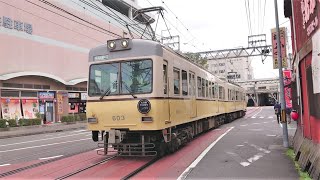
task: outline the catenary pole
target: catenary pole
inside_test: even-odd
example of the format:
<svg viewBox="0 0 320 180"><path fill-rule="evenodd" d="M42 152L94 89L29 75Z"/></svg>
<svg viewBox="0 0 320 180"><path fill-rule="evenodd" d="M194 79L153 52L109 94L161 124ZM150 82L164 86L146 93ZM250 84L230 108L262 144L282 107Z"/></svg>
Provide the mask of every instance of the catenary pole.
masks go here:
<svg viewBox="0 0 320 180"><path fill-rule="evenodd" d="M281 50L280 35L279 22L278 15L278 11L277 0L274 0L275 12L276 27L277 41L277 52L279 70L279 74L280 92L281 112L281 121L283 129L283 145L286 149L287 148L289 147L288 138L288 132L286 118L286 106L284 90L284 83L283 78L282 63Z"/></svg>

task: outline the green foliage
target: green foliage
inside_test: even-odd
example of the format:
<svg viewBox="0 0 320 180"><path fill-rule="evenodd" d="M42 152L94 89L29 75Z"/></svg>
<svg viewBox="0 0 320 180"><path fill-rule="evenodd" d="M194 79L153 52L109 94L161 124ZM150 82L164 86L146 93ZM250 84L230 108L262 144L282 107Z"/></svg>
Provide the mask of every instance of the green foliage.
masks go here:
<svg viewBox="0 0 320 180"><path fill-rule="evenodd" d="M66 115L61 117L61 122L68 122L66 123L74 122L75 121L75 117L72 115Z"/></svg>
<svg viewBox="0 0 320 180"><path fill-rule="evenodd" d="M28 126L37 125L41 125L41 123L42 119L36 118L34 119L19 119L19 125L22 126Z"/></svg>
<svg viewBox="0 0 320 180"><path fill-rule="evenodd" d="M208 66L207 62L208 61L207 58L205 58L201 57L199 53L194 53L186 52L188 53L184 53L189 59L191 61L195 63L196 63L202 67L206 69L208 69L209 64Z"/></svg>
<svg viewBox="0 0 320 180"><path fill-rule="evenodd" d="M296 170L298 171L300 178L300 180L312 180L307 172L303 172L300 167L297 161L295 161L295 155L293 149L288 149L286 153L287 156L291 158L289 159L292 159L293 163L294 162Z"/></svg>
<svg viewBox="0 0 320 180"><path fill-rule="evenodd" d="M80 120L80 121L84 121L87 120L86 115L86 113L81 113L79 114Z"/></svg>
<svg viewBox="0 0 320 180"><path fill-rule="evenodd" d="M6 128L6 120L4 119L0 119L0 128Z"/></svg>
<svg viewBox="0 0 320 180"><path fill-rule="evenodd" d="M14 119L9 119L8 122L10 127L17 127L18 126L16 120Z"/></svg>
<svg viewBox="0 0 320 180"><path fill-rule="evenodd" d="M38 112L35 114L36 118L41 119L41 114Z"/></svg>

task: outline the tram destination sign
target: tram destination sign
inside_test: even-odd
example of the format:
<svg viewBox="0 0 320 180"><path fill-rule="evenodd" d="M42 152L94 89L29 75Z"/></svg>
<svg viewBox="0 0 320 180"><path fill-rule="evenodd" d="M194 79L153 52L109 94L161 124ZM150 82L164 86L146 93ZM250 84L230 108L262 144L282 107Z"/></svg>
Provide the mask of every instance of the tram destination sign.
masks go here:
<svg viewBox="0 0 320 180"><path fill-rule="evenodd" d="M33 28L32 24L31 24L17 20L15 20L11 18L6 16L2 16L1 18L0 16L0 27L3 27L9 29L13 29L18 31L25 32L28 34L32 34L33 32Z"/></svg>

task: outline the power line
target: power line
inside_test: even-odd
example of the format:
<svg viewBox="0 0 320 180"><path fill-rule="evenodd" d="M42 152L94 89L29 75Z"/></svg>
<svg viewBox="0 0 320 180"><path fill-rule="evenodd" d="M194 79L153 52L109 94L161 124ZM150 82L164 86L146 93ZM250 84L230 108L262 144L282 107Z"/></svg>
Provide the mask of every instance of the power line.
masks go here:
<svg viewBox="0 0 320 180"><path fill-rule="evenodd" d="M265 14L266 4L266 0L264 0L264 9L263 20L262 31L263 33L264 28L265 18Z"/></svg>
<svg viewBox="0 0 320 180"><path fill-rule="evenodd" d="M249 23L251 23L249 19L248 11L247 4L247 0L244 1L245 3L246 14L247 20L248 30L250 34L252 34L251 31L251 27L250 29L251 24Z"/></svg>

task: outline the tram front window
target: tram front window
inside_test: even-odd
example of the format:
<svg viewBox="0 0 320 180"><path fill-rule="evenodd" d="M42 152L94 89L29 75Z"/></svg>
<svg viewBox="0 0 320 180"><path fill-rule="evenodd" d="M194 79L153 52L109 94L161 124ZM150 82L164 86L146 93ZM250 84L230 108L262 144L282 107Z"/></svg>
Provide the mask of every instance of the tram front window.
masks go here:
<svg viewBox="0 0 320 180"><path fill-rule="evenodd" d="M89 86L88 92L89 96L100 96L110 89L110 95L128 94L132 94L151 93L152 89L152 60L140 60L138 61L128 61L119 63L101 64L97 64L91 65L90 69Z"/></svg>

